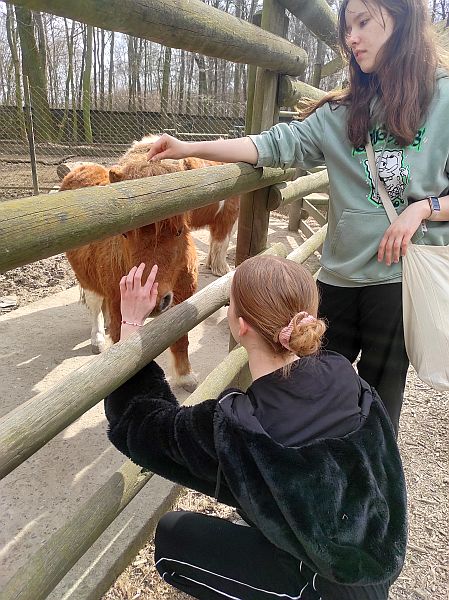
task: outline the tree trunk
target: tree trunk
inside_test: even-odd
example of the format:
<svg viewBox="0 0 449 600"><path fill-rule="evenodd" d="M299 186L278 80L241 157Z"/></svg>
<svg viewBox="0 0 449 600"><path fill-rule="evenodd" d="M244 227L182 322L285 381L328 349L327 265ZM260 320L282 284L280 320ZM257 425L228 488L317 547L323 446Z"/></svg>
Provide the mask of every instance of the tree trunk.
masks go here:
<svg viewBox="0 0 449 600"><path fill-rule="evenodd" d="M42 16L40 12L34 12L33 14L35 22L37 26L38 36L38 50L40 59L40 63L42 72L46 78L47 70L47 55L46 40L45 31L43 23ZM45 77L45 79L45 85L47 82ZM46 86L46 94L47 92L47 84Z"/></svg>
<svg viewBox="0 0 449 600"><path fill-rule="evenodd" d="M172 52L170 47L166 47L164 53L163 74L161 90L161 101L160 108L162 119L162 129L168 128L168 119L167 117L169 101L169 87L170 75Z"/></svg>
<svg viewBox="0 0 449 600"><path fill-rule="evenodd" d="M71 90L71 98L72 120L72 139L74 143L78 143L78 121L77 104L77 100L75 80L74 71L75 73L75 42L76 22L72 20L72 29L71 33L72 47L72 57L71 55L72 65Z"/></svg>
<svg viewBox="0 0 449 600"><path fill-rule="evenodd" d="M204 114L207 100L207 81L206 74L205 59L203 55L195 55L195 60L197 64L198 68L198 92L199 96L198 105L198 114Z"/></svg>
<svg viewBox="0 0 449 600"><path fill-rule="evenodd" d="M104 29L101 29L100 38L100 82L100 88L99 92L100 100L100 109L104 111L105 97L105 37L105 33Z"/></svg>
<svg viewBox="0 0 449 600"><path fill-rule="evenodd" d="M70 105L70 92L73 91L74 86L73 81L73 46L75 23L73 20L71 30L69 34L67 19L64 19L66 38L68 57L68 67L65 87L64 106L64 112L60 127L60 131L58 137L58 143L63 139L65 130L67 124ZM76 111L73 109L74 117L76 119Z"/></svg>
<svg viewBox="0 0 449 600"><path fill-rule="evenodd" d="M193 56L189 54L189 68L187 80L187 89L186 112L188 114L192 114L192 98L191 100L192 92L192 82L194 63Z"/></svg>
<svg viewBox="0 0 449 600"><path fill-rule="evenodd" d="M58 75L59 61L60 59L57 53L57 48L54 25L54 18L51 18L50 24L52 40L51 47L53 51L51 53L48 41L48 36L46 32L47 46L47 55L50 59L47 70L49 76L50 86L50 97L53 106L59 106L59 80Z"/></svg>
<svg viewBox="0 0 449 600"><path fill-rule="evenodd" d="M144 76L143 87L143 110L146 111L147 109L147 102L148 84L149 66L148 45L148 41L144 40L143 58L144 62L144 71L143 78Z"/></svg>
<svg viewBox="0 0 449 600"><path fill-rule="evenodd" d="M23 109L23 101L21 87L20 63L17 44L17 32L14 27L14 15L12 5L6 4L7 13L6 20L7 37L14 68L15 82L15 101L17 110L18 130L19 135L22 140L26 140L26 130Z"/></svg>
<svg viewBox="0 0 449 600"><path fill-rule="evenodd" d="M143 111L142 96L142 88L140 75L142 63L143 44L143 40L140 38L138 41L136 37L136 42L135 65L135 77L134 75L136 92L137 104L137 111ZM137 41L138 43L138 50L137 47Z"/></svg>
<svg viewBox="0 0 449 600"><path fill-rule="evenodd" d="M41 60L34 35L33 26L32 15L30 10L15 5L15 11L22 52L22 64L23 76L28 78L34 117L34 126L35 136L38 141L53 141L56 137L56 132L46 92L45 73L42 72L41 64Z"/></svg>
<svg viewBox="0 0 449 600"><path fill-rule="evenodd" d="M183 110L184 95L185 75L185 52L183 49L181 52L181 61L179 77L178 86L178 113L182 114Z"/></svg>
<svg viewBox="0 0 449 600"><path fill-rule="evenodd" d="M135 98L134 75L134 61L135 63L134 54L134 39L132 36L128 36L128 111L130 112L135 111Z"/></svg>
<svg viewBox="0 0 449 600"><path fill-rule="evenodd" d="M92 34L93 42L93 47L92 51L93 59L93 102L94 109L98 109L98 105L97 101L98 99L97 92L97 76L98 54L98 45L97 40L98 32L98 28L93 27L93 36Z"/></svg>
<svg viewBox="0 0 449 600"><path fill-rule="evenodd" d="M84 134L86 143L92 143L93 141L90 113L91 107L91 81L92 61L93 39L93 27L88 24L86 34L86 42L85 65L83 76L82 105Z"/></svg>
<svg viewBox="0 0 449 600"><path fill-rule="evenodd" d="M114 32L111 32L110 47L109 63L108 84L108 110L111 111L113 106L113 86L114 78L113 80L114 69L113 65L114 59Z"/></svg>
<svg viewBox="0 0 449 600"><path fill-rule="evenodd" d="M83 42L81 60L81 67L79 73L78 98L77 104L78 108L82 108L82 100L83 78L84 70L85 66L86 54L87 40L86 31L86 27L82 25L82 34Z"/></svg>

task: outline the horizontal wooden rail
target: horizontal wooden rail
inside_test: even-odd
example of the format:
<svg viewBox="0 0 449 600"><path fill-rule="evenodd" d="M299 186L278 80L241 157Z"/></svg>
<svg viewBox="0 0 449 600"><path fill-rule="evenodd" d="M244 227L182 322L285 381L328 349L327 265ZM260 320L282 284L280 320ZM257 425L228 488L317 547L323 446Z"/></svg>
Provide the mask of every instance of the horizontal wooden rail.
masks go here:
<svg viewBox="0 0 449 600"><path fill-rule="evenodd" d="M88 0L68 2L67 0L14 0L14 4L38 11L42 11L80 21L96 27L120 32L147 39L169 46L241 63L252 64L269 70L296 76L303 74L308 59L304 50L282 38L215 8L198 0Z"/></svg>
<svg viewBox="0 0 449 600"><path fill-rule="evenodd" d="M304 197L312 193L321 192L326 190L329 184L327 169L319 172L299 177L293 181L274 185L270 189L268 205L270 210L274 210L280 206L284 205Z"/></svg>
<svg viewBox="0 0 449 600"><path fill-rule="evenodd" d="M0 202L0 273L21 265L54 255L97 239L101 239L161 220L188 210L204 206L218 200L278 183L294 177L295 169L256 169L245 163L233 163L224 165L117 183L104 187L95 187Z"/></svg>
<svg viewBox="0 0 449 600"><path fill-rule="evenodd" d="M0 478L4 477L71 423L96 404L187 332L216 311L229 300L229 291L233 273L231 272L205 287L191 298L172 308L131 336L126 341L117 343L101 355L94 357L87 363L67 376L64 380L49 390L39 394L5 415L0 421ZM275 244L265 252L285 255L284 244Z"/></svg>
<svg viewBox="0 0 449 600"><path fill-rule="evenodd" d="M287 258L296 262L302 263L306 261L310 256L314 252L320 248L324 242L325 237L327 232L327 223L317 231L309 238L305 241L296 249L287 256Z"/></svg>
<svg viewBox="0 0 449 600"><path fill-rule="evenodd" d="M281 106L294 107L303 99L308 99L316 101L320 100L326 93L322 90L300 81L296 81L288 76L283 76L281 80L279 91L279 103Z"/></svg>
<svg viewBox="0 0 449 600"><path fill-rule="evenodd" d="M340 55L335 58L328 62L329 63L324 64L321 70L321 80L339 71L345 67L347 63L343 56Z"/></svg>
<svg viewBox="0 0 449 600"><path fill-rule="evenodd" d="M337 28L337 19L336 15L325 0L287 0L279 0L280 4L290 11L294 15L299 18L314 35L323 41L337 52L339 46Z"/></svg>
<svg viewBox="0 0 449 600"><path fill-rule="evenodd" d="M329 197L325 195L323 197L322 193L318 193L316 196L312 197L309 196L304 199L305 209L306 211L309 204L314 207L318 207L327 208L329 205Z"/></svg>

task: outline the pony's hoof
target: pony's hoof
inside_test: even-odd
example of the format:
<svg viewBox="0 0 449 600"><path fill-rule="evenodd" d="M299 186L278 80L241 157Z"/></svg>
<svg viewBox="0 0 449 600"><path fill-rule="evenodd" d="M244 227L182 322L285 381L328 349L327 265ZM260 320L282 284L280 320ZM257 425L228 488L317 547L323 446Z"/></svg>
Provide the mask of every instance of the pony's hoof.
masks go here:
<svg viewBox="0 0 449 600"><path fill-rule="evenodd" d="M191 393L197 388L198 384L198 379L193 373L189 373L189 374L177 377L176 384L181 387L188 392Z"/></svg>

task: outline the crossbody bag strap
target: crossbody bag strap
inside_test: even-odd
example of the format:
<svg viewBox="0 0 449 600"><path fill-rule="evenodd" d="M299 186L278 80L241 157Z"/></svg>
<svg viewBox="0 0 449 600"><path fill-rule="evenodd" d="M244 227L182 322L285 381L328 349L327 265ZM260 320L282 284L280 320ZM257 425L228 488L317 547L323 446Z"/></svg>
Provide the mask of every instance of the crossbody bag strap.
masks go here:
<svg viewBox="0 0 449 600"><path fill-rule="evenodd" d="M367 142L365 147L367 154L368 161L370 168L371 173L373 177L377 182L377 190L380 196L383 205L391 224L397 219L398 215L392 203L388 193L382 181L377 175L377 170L374 153L371 141L369 134L368 135Z"/></svg>

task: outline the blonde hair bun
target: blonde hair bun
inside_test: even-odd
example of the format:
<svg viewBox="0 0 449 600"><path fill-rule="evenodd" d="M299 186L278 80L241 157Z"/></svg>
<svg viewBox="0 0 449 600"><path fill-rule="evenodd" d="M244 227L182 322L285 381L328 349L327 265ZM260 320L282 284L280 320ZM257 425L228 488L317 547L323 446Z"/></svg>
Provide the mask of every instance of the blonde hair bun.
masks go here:
<svg viewBox="0 0 449 600"><path fill-rule="evenodd" d="M291 336L288 344L291 351L299 357L311 355L317 353L320 348L322 339L326 329L326 326L323 320L317 318L312 320L304 319L300 315L296 315L293 319Z"/></svg>

